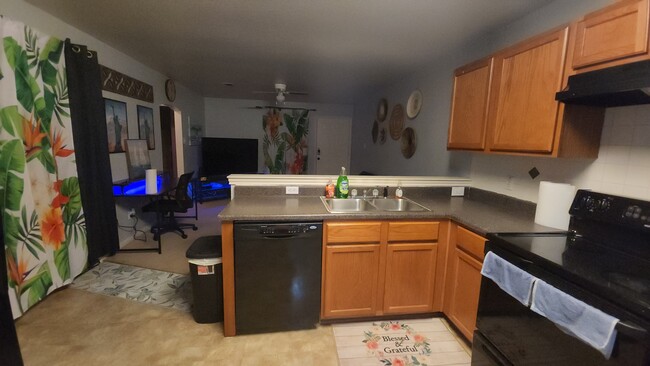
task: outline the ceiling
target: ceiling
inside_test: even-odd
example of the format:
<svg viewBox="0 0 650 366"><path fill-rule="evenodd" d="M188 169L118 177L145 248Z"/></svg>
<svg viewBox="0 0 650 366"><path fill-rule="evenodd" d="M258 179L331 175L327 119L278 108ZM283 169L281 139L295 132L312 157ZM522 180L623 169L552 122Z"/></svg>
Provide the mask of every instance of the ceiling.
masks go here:
<svg viewBox="0 0 650 366"><path fill-rule="evenodd" d="M288 96L287 101L351 104L362 93L409 75L462 43L513 21L525 14L546 4L552 0L248 0L101 0L83 1L61 0L25 0L34 5L207 97L262 99L266 97L251 93L256 90L272 91L274 82L285 82L290 90L309 92L309 96Z"/></svg>

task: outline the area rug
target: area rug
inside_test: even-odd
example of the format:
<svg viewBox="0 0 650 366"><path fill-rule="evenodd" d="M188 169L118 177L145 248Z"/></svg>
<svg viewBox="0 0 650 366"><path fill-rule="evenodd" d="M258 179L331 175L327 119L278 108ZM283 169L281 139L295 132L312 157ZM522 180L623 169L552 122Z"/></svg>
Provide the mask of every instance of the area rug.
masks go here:
<svg viewBox="0 0 650 366"><path fill-rule="evenodd" d="M97 266L75 279L70 287L108 296L113 296L135 301L162 306L183 311L190 312L192 303L191 280L189 276L132 266L108 262L102 262Z"/></svg>
<svg viewBox="0 0 650 366"><path fill-rule="evenodd" d="M439 318L425 319L339 324L333 326L340 366L415 366L448 365L470 365L470 356L463 348L459 342Z"/></svg>

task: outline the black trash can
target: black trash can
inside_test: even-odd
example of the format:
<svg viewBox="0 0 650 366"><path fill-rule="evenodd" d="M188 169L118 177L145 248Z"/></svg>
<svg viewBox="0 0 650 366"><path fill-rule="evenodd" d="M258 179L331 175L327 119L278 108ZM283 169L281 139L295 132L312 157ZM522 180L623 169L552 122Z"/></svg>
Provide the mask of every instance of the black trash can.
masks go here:
<svg viewBox="0 0 650 366"><path fill-rule="evenodd" d="M213 323L223 321L223 294L222 255L222 238L219 234L214 236L207 236L196 239L186 252L186 256L188 259L191 276L194 303L192 312L194 319L197 323Z"/></svg>

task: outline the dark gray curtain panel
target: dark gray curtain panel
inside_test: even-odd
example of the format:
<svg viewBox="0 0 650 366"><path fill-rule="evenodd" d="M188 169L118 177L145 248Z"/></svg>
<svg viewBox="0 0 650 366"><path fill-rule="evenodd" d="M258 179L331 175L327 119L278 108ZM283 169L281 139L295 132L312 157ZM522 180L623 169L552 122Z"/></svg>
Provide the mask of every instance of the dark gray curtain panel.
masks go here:
<svg viewBox="0 0 650 366"><path fill-rule="evenodd" d="M115 209L115 201L112 191L112 176L108 148L108 143L103 96L102 98L100 69L96 52L89 51L86 46L72 44L68 38L65 43L65 58L67 70L68 88L73 135L81 197L86 221L89 267L95 266L101 256L115 254L119 247L118 227Z"/></svg>

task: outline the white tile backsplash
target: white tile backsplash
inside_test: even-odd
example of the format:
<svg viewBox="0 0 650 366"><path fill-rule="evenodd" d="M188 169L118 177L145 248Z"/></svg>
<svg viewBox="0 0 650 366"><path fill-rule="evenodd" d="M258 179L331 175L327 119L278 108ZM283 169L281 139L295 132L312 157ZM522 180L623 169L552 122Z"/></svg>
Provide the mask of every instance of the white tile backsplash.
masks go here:
<svg viewBox="0 0 650 366"><path fill-rule="evenodd" d="M536 202L539 182L545 180L562 183L569 183L581 188L646 200L650 200L650 105L612 108L607 109L598 160L574 159L557 159L475 154L472 159L471 176L473 186ZM526 174L531 167L537 167L541 174L534 181ZM509 176L514 178L515 184L508 187L506 183Z"/></svg>

